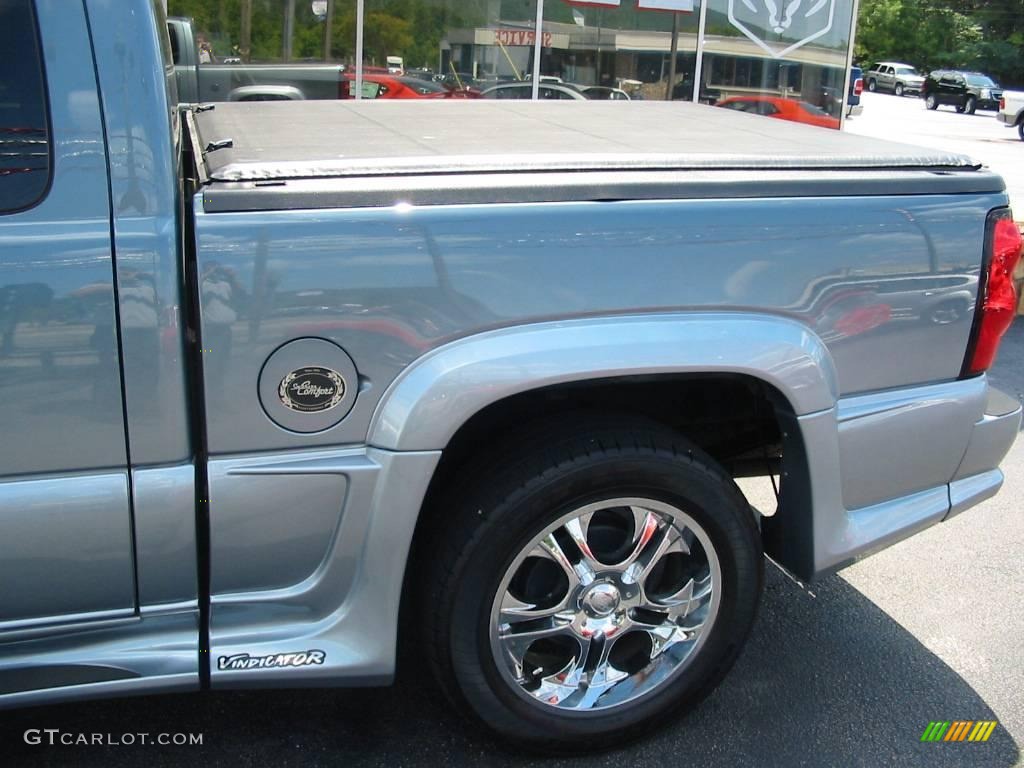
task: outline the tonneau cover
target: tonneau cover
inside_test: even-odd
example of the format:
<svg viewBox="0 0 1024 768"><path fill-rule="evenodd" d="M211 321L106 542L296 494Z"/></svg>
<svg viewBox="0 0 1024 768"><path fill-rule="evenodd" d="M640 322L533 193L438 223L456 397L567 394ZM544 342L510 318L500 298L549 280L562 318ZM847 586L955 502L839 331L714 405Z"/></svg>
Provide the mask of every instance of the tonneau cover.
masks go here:
<svg viewBox="0 0 1024 768"><path fill-rule="evenodd" d="M975 170L980 165L963 155L870 139L836 131L682 102L497 101L452 99L448 100L263 102L221 103L196 115L201 148L231 138L232 146L205 153L206 171L209 180L230 182L384 176L510 172L704 170Z"/></svg>

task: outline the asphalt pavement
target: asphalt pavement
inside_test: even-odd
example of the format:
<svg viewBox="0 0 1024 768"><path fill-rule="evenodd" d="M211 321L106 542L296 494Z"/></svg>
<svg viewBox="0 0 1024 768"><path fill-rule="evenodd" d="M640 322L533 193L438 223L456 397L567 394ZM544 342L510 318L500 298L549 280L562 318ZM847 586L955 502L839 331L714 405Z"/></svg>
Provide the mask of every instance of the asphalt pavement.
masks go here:
<svg viewBox="0 0 1024 768"><path fill-rule="evenodd" d="M1008 478L1000 496L804 590L770 567L762 608L747 648L726 680L704 703L657 734L627 748L601 755L542 761L504 751L455 715L434 692L414 647L404 655L396 686L380 689L233 692L161 696L60 705L4 712L0 719L1 765L164 766L449 766L712 766L1019 766L1024 736L1024 440L1019 439L1002 466ZM861 132L888 115L891 127L904 141L917 141L918 119L952 121L957 130L952 142L984 146L989 138L965 138L960 132L975 129L996 141L1007 136L992 118L926 113L917 100L868 94L865 115L853 122ZM74 734L162 733L202 733L202 746L121 745L69 746L24 743L27 729L55 729ZM1024 319L1011 328L991 377L996 385L1024 400ZM920 735L931 720L995 720L999 723L987 743L921 743ZM1024 193L1024 141L1001 148L990 162ZM751 489L755 505L764 489Z"/></svg>

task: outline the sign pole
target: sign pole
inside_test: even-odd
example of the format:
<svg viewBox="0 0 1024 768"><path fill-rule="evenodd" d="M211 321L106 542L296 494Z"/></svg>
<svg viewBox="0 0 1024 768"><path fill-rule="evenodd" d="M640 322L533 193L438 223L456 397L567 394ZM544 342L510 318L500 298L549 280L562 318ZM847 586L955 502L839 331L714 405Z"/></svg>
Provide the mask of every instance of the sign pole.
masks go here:
<svg viewBox="0 0 1024 768"><path fill-rule="evenodd" d="M678 12L673 12L672 36L671 40L668 82L666 88L666 100L672 100L677 67L678 42L679 34L679 16Z"/></svg>
<svg viewBox="0 0 1024 768"><path fill-rule="evenodd" d="M356 67L355 86L356 90L355 95L355 99L361 99L363 95L363 47L364 39L363 35L364 15L364 0L357 0L356 9Z"/></svg>
<svg viewBox="0 0 1024 768"><path fill-rule="evenodd" d="M287 0L285 8L284 31L284 42L283 59L286 63L291 60L292 56L294 30L295 12L295 0Z"/></svg>
<svg viewBox="0 0 1024 768"><path fill-rule="evenodd" d="M694 103L699 103L700 97L705 32L709 0L700 0L701 3L698 26L695 59L694 87L692 99Z"/></svg>
<svg viewBox="0 0 1024 768"><path fill-rule="evenodd" d="M252 0L242 0L241 13L240 46L240 52L242 59L245 63L249 63L251 56L251 35L252 13Z"/></svg>
<svg viewBox="0 0 1024 768"><path fill-rule="evenodd" d="M327 5L325 21L324 42L324 60L328 62L332 60L332 55L331 51L334 4L334 0L327 0Z"/></svg>
<svg viewBox="0 0 1024 768"><path fill-rule="evenodd" d="M537 10L535 26L535 39L533 69L532 80L532 94L531 98L534 100L539 100L540 72L543 29L543 14L544 0L537 0Z"/></svg>

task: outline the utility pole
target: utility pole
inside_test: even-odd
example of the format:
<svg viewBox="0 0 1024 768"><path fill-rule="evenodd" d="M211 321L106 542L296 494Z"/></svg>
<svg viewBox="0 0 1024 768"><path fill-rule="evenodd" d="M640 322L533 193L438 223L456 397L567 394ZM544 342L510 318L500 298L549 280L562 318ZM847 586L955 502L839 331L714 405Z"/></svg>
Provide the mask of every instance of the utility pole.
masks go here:
<svg viewBox="0 0 1024 768"><path fill-rule="evenodd" d="M294 31L295 5L295 0L286 0L283 39L283 60L286 62L291 60L292 56L292 47Z"/></svg>
<svg viewBox="0 0 1024 768"><path fill-rule="evenodd" d="M324 60L330 62L332 59L331 45L332 41L332 33L334 6L334 0L327 0L327 6L325 22L324 41Z"/></svg>
<svg viewBox="0 0 1024 768"><path fill-rule="evenodd" d="M666 89L666 100L672 100L673 95L674 83L676 76L676 64L678 49L679 27L679 12L673 12L673 19L668 81Z"/></svg>
<svg viewBox="0 0 1024 768"><path fill-rule="evenodd" d="M242 0L241 7L240 51L240 54L244 62L249 63L251 56L251 39L252 17L252 0Z"/></svg>

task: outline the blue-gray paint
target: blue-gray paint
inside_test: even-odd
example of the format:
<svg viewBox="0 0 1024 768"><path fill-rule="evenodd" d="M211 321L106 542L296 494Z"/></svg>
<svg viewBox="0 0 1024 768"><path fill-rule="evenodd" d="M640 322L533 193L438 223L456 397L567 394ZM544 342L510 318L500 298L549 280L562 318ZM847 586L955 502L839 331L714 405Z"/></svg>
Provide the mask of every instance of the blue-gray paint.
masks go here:
<svg viewBox="0 0 1024 768"><path fill-rule="evenodd" d="M794 319L825 343L834 361L841 395L955 379L960 371L976 294L985 213L1005 201L1002 195L909 197L607 202L205 214L195 200L200 274L214 274L213 293L202 293L204 339L217 338L206 360L219 375L207 377L208 436L214 454L363 442L380 395L410 362L451 340L496 328L544 321L645 312L711 310L761 313ZM349 416L337 426L313 437L289 434L265 418L251 383L272 350L298 336L320 336L341 345L351 356L367 385ZM955 308L957 319L945 325L934 321L936 307Z"/></svg>
<svg viewBox="0 0 1024 768"><path fill-rule="evenodd" d="M833 360L821 340L798 322L777 316L750 313L692 312L582 319L524 325L483 333L448 344L422 357L404 371L383 397L371 425L369 444L394 451L442 449L464 422L490 404L527 390L575 381L635 375L725 373L751 376L771 385L785 397L797 415L833 408L839 393Z"/></svg>
<svg viewBox="0 0 1024 768"><path fill-rule="evenodd" d="M5 436L0 453L0 476L125 467L125 442L116 334L105 147L90 50L81 4L42 0L37 5L50 92L49 107L52 127L53 181L47 196L34 208L0 217L0 420Z"/></svg>
<svg viewBox="0 0 1024 768"><path fill-rule="evenodd" d="M135 526L135 543L138 578L139 602L142 607L183 602L195 603L198 597L196 538L196 491L194 483L195 469L191 463L175 466L133 470L133 503Z"/></svg>
<svg viewBox="0 0 1024 768"><path fill-rule="evenodd" d="M58 476L0 483L0 636L23 619L59 621L67 615L109 611L133 611L135 607L134 583L126 472Z"/></svg>
<svg viewBox="0 0 1024 768"><path fill-rule="evenodd" d="M190 456L183 356L180 239L180 170L176 146L181 134L175 106L173 68L162 58L164 30L155 26L147 8L129 11L122 0L88 0L87 4L100 81L107 135L113 208L113 228L130 453L133 464L168 464L183 461Z"/></svg>

